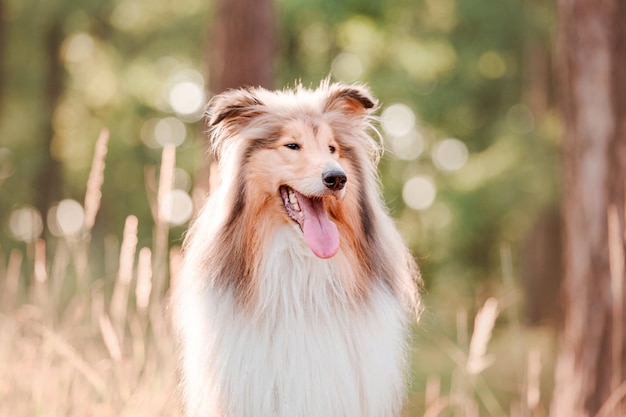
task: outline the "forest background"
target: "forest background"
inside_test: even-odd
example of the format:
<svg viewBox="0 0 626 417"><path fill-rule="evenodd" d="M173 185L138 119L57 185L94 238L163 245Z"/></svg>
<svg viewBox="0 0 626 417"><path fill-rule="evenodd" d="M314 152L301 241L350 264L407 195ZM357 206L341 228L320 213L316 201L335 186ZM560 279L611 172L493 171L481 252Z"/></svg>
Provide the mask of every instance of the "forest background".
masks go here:
<svg viewBox="0 0 626 417"><path fill-rule="evenodd" d="M0 10L0 364L0 416L133 415L178 415L175 362L166 316L167 291L180 259L178 249L191 216L205 195L208 176L202 111L207 100L218 91L219 43L215 33L232 18L218 4L200 0L123 0L110 2L2 0ZM563 317L559 288L562 276L560 207L562 191L560 147L565 128L556 108L555 48L557 12L555 3L536 0L393 0L389 1L279 0L247 3L254 16L266 16L271 30L257 40L270 47L269 69L262 84L276 89L301 83L312 88L331 73L332 80L367 83L381 102L379 126L386 148L380 167L385 200L422 268L426 311L415 331L407 416L549 416L553 398L558 331Z"/></svg>

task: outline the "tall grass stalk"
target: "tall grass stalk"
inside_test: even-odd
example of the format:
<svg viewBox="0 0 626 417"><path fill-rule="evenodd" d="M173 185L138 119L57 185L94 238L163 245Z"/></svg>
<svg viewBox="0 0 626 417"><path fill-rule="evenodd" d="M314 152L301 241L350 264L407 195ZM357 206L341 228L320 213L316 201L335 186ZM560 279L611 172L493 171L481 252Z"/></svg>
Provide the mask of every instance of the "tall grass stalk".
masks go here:
<svg viewBox="0 0 626 417"><path fill-rule="evenodd" d="M58 240L55 249L51 267L50 278L50 288L51 298L50 302L52 306L61 306L66 274L69 274L68 267L70 260L70 255L68 246L66 242L62 240ZM61 313L59 310L51 312L56 319Z"/></svg>
<svg viewBox="0 0 626 417"><path fill-rule="evenodd" d="M493 329L498 313L498 301L494 298L488 298L485 302L483 306L478 312L475 318L474 329L470 342L469 352L467 361L466 370L470 375L477 375L487 368L493 362L494 358L486 353L487 349L487 345L491 337Z"/></svg>
<svg viewBox="0 0 626 417"><path fill-rule="evenodd" d="M138 238L138 220L136 216L131 215L126 218L124 229L119 259L119 267L110 306L111 316L114 322L114 326L118 333L119 337L123 340L124 336L124 328L126 320L130 287L133 276L133 272L136 249Z"/></svg>
<svg viewBox="0 0 626 417"><path fill-rule="evenodd" d="M154 239L152 293L152 301L157 303L162 295L165 283L165 278L167 274L168 242L169 229L167 216L171 211L169 195L172 190L176 160L175 147L171 145L168 145L163 148L157 195L156 210L154 218L155 224Z"/></svg>
<svg viewBox="0 0 626 417"><path fill-rule="evenodd" d="M109 133L108 129L103 129L100 133L95 145L92 161L86 187L86 191L84 199L84 217L82 229L78 242L73 247L77 286L81 292L86 290L90 284L91 276L88 266L89 262L89 252L91 240L91 232L95 223L95 220L100 207L102 194L102 186L104 182L105 161L108 150Z"/></svg>
<svg viewBox="0 0 626 417"><path fill-rule="evenodd" d="M103 398L107 396L107 391L106 382L91 365L84 360L74 347L73 347L61 336L50 329L42 325L36 325L36 329L41 332L44 342L50 345L55 352L75 369L96 391Z"/></svg>
<svg viewBox="0 0 626 417"><path fill-rule="evenodd" d="M10 254L6 274L4 289L5 297L3 297L3 305L10 309L14 308L19 296L19 291L21 271L23 260L23 253L17 249L13 249Z"/></svg>
<svg viewBox="0 0 626 417"><path fill-rule="evenodd" d="M470 377L476 394L481 400L491 415L504 415L501 407L490 388L479 378L480 374L492 364L495 359L493 355L487 353L487 348L488 344L491 339L493 330L498 313L498 300L490 296L479 310L476 315L474 323L474 328L470 342L468 355L465 370ZM471 411L472 407L467 408Z"/></svg>
<svg viewBox="0 0 626 417"><path fill-rule="evenodd" d="M109 133L108 129L103 129L100 134L96 142L92 163L86 187L86 191L84 201L84 209L85 213L84 222L84 229L90 232L94 226L97 213L100 207L102 195L102 186L104 182L105 161L108 150Z"/></svg>
<svg viewBox="0 0 626 417"><path fill-rule="evenodd" d="M537 348L533 348L528 351L526 365L526 380L524 397L526 410L522 409L522 416L530 416L534 410L537 410L540 405L541 395L540 381L542 365L541 362L541 351Z"/></svg>
<svg viewBox="0 0 626 417"><path fill-rule="evenodd" d="M142 319L146 317L148 310L152 288L152 253L149 247L144 247L140 249L137 270L137 278L135 290L135 299L137 312Z"/></svg>
<svg viewBox="0 0 626 417"><path fill-rule="evenodd" d="M48 313L50 310L49 299L48 274L46 256L46 242L42 239L38 239L35 241L34 252L34 271L33 276L34 278L31 289L33 299L36 304L43 307Z"/></svg>

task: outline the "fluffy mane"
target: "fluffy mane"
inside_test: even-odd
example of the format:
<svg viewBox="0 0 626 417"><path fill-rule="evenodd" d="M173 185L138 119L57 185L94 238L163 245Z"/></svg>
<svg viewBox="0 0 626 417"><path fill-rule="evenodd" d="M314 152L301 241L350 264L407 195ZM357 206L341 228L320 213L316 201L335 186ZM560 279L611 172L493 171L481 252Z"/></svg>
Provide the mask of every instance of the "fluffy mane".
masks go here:
<svg viewBox="0 0 626 417"><path fill-rule="evenodd" d="M403 300L407 308L416 310L418 306L415 284L418 274L413 258L406 248L380 199L379 180L376 168L382 148L369 134L374 132L372 111L376 109L377 103L365 86L347 86L340 83L331 84L326 81L317 89L311 90L299 85L295 89L275 92L260 88L232 90L215 98L209 103L206 114L210 143L210 151L218 165L218 184L205 207L199 218L211 216L212 222L194 222L184 247L189 255L191 246L202 247L201 256L210 261L213 271L204 284L225 287L235 290L244 304L252 301L258 284L256 278L271 238L279 222L267 208L275 204L270 195L259 196L247 162L255 150L262 149L276 140L284 126L293 120L311 124L318 120L325 122L330 126L346 158L351 177L360 179L348 190L344 202L327 201L329 214L340 230L341 241L339 255L334 261L338 264L344 285L349 288L352 297L361 298L367 295L369 286L378 281L382 282ZM210 224L211 230L197 230Z"/></svg>

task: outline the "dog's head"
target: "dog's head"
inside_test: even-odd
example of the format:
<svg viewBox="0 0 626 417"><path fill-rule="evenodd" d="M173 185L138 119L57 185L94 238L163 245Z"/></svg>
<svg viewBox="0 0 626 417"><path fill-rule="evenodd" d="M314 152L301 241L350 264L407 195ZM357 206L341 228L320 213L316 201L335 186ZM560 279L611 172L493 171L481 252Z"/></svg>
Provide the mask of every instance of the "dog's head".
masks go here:
<svg viewBox="0 0 626 417"><path fill-rule="evenodd" d="M372 155L378 152L376 144L367 133L372 110L376 108L376 101L365 87L325 83L314 91L299 87L294 90L274 92L259 88L232 90L214 97L208 105L207 118L213 155L219 164L219 187L227 187L236 193L232 198L231 220L244 211L260 220L269 217L279 222L289 222L299 226L311 250L320 258L331 258L339 249L341 224L350 216L343 206L352 206L353 217L362 215L358 210L363 198L363 177L373 173Z"/></svg>

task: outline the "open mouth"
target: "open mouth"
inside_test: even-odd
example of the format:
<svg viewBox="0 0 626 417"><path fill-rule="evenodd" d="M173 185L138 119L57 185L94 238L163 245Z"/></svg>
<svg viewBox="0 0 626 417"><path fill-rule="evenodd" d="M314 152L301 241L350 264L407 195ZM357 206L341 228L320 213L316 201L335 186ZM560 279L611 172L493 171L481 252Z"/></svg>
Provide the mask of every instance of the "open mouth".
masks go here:
<svg viewBox="0 0 626 417"><path fill-rule="evenodd" d="M287 214L302 227L303 219L304 219L296 192L291 188L284 185L280 187L280 191Z"/></svg>
<svg viewBox="0 0 626 417"><path fill-rule="evenodd" d="M335 255L339 248L339 233L336 224L329 217L322 197L311 196L311 197L303 195L289 186L283 185L279 189L285 209L290 218L297 222L304 235L305 240L315 255L322 259L326 259Z"/></svg>

